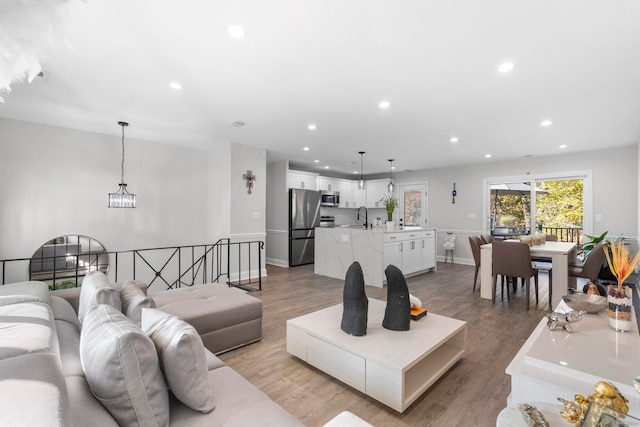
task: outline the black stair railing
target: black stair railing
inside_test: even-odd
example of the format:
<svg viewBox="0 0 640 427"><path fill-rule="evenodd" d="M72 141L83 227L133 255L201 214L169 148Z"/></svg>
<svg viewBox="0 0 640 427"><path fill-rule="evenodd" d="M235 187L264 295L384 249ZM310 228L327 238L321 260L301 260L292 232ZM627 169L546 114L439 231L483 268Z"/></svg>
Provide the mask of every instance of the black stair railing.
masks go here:
<svg viewBox="0 0 640 427"><path fill-rule="evenodd" d="M251 241L233 242L228 238L224 238L212 244L163 247L110 252L88 253L77 255L63 255L47 257L53 267L49 271L32 274L31 263L33 258L21 258L0 260L1 276L1 284L7 283L7 271L11 271L11 282L30 280L41 280L47 282L52 290L60 287L59 279L64 279L64 287L80 286L83 276L90 271L99 270L106 272L108 267L102 262L106 254L113 262L108 271L110 279L116 282L131 279L144 281L153 289L171 289L203 283L219 282L224 279L227 285L242 288L249 291L262 290L262 256L264 249L264 241ZM57 268L56 258L65 258L67 268ZM43 262L39 257L38 262Z"/></svg>

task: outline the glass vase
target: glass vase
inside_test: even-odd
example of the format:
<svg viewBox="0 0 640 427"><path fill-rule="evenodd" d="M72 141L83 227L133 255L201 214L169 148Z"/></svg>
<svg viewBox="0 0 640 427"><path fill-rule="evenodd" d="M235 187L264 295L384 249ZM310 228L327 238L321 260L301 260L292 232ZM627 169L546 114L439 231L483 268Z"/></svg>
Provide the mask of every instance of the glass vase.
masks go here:
<svg viewBox="0 0 640 427"><path fill-rule="evenodd" d="M620 332L630 332L632 327L631 310L632 312L632 302L630 288L627 286L623 286L619 290L617 285L609 285L607 294L608 308L608 319L610 329Z"/></svg>

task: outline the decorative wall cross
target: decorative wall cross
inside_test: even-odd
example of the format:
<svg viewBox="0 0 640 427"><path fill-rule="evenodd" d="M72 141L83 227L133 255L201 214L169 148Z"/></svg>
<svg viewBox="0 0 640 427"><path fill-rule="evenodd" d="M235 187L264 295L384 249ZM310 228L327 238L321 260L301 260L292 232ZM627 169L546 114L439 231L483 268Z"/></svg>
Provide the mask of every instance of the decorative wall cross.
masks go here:
<svg viewBox="0 0 640 427"><path fill-rule="evenodd" d="M256 176L252 174L252 170L247 170L246 174L243 174L243 180L244 178L247 182L247 192L248 194L252 194L253 182L256 178Z"/></svg>

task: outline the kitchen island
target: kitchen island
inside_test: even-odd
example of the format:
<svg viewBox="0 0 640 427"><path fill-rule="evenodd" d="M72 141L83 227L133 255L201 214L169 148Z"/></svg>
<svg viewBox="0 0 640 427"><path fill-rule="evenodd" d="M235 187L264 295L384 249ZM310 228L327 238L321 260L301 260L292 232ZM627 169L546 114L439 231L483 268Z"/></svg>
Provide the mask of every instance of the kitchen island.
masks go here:
<svg viewBox="0 0 640 427"><path fill-rule="evenodd" d="M343 227L327 228L320 227L315 230L315 250L314 273L344 280L347 270L354 261L359 262L362 268L365 284L371 286L382 287L386 281L384 270L390 263L401 269L405 277L425 272L436 268L435 251L436 230L411 227L392 229L379 228L367 229L363 227Z"/></svg>

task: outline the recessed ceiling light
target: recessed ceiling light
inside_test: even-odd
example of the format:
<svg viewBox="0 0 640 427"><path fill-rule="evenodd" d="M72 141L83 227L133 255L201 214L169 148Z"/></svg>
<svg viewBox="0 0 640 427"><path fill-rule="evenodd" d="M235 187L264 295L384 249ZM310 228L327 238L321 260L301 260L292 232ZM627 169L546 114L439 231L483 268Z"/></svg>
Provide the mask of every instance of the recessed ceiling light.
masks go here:
<svg viewBox="0 0 640 427"><path fill-rule="evenodd" d="M321 161L318 160L314 160L314 163L318 163Z"/></svg>
<svg viewBox="0 0 640 427"><path fill-rule="evenodd" d="M358 174L359 172L358 171L354 171L353 174Z"/></svg>
<svg viewBox="0 0 640 427"><path fill-rule="evenodd" d="M171 82L169 85L171 89L178 90L182 89L182 85L178 82Z"/></svg>
<svg viewBox="0 0 640 427"><path fill-rule="evenodd" d="M329 166L325 166L324 169L330 169L330 167Z"/></svg>
<svg viewBox="0 0 640 427"><path fill-rule="evenodd" d="M309 151L311 149L308 147L303 147L304 152L305 151Z"/></svg>
<svg viewBox="0 0 640 427"><path fill-rule="evenodd" d="M228 27L228 31L230 35L236 38L242 38L246 36L246 33L243 27L236 25L232 25Z"/></svg>
<svg viewBox="0 0 640 427"><path fill-rule="evenodd" d="M390 104L388 101L382 101L379 103L379 107L382 109L386 109L389 108Z"/></svg>
<svg viewBox="0 0 640 427"><path fill-rule="evenodd" d="M316 130L316 128L317 128L315 124L309 124L308 127L309 130Z"/></svg>
<svg viewBox="0 0 640 427"><path fill-rule="evenodd" d="M567 145L566 144L562 144L561 146L560 144L558 148L563 149L567 148Z"/></svg>
<svg viewBox="0 0 640 427"><path fill-rule="evenodd" d="M540 126L546 127L551 125L553 123L549 120L545 120L540 123Z"/></svg>
<svg viewBox="0 0 640 427"><path fill-rule="evenodd" d="M457 137L454 136L450 138L450 142L453 143L457 143L459 141Z"/></svg>
<svg viewBox="0 0 640 427"><path fill-rule="evenodd" d="M493 156L490 154L485 154L484 158L485 157L486 158L490 158Z"/></svg>
<svg viewBox="0 0 640 427"><path fill-rule="evenodd" d="M510 62L505 62L498 67L498 71L502 73L506 73L512 71L514 67L514 64Z"/></svg>

